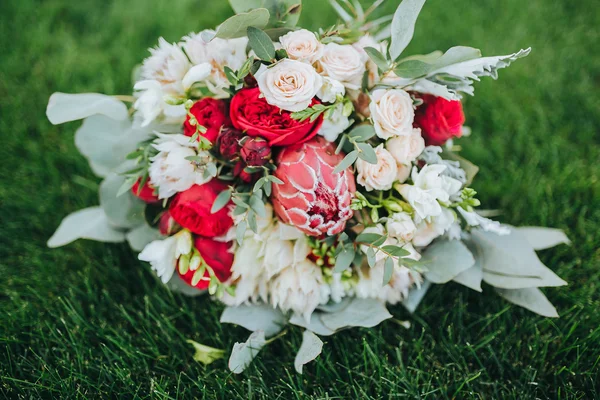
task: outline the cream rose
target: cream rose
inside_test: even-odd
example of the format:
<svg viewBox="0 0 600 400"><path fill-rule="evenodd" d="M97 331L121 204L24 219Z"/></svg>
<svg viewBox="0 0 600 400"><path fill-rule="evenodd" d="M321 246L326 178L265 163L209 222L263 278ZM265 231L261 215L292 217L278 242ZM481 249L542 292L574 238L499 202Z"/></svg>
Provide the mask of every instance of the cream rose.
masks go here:
<svg viewBox="0 0 600 400"><path fill-rule="evenodd" d="M421 135L420 129L414 128L410 134L405 136L400 136L394 137L387 141L386 148L392 155L398 163L409 164L415 160L423 151L425 147L425 142Z"/></svg>
<svg viewBox="0 0 600 400"><path fill-rule="evenodd" d="M398 179L399 167L396 161L390 153L380 144L375 150L377 157L377 164L371 164L361 159L357 160L356 165L358 174L357 177L357 182L363 186L364 186L367 191L378 190L388 190L392 188L392 184Z"/></svg>
<svg viewBox="0 0 600 400"><path fill-rule="evenodd" d="M290 59L306 62L311 64L321 57L323 53L323 45L317 38L314 33L304 29L296 31L292 31L284 35L279 39L283 49L285 49Z"/></svg>
<svg viewBox="0 0 600 400"><path fill-rule="evenodd" d="M371 102L369 107L374 126L377 136L383 139L388 139L395 136L411 134L414 115L413 101L408 93L399 89L392 89L388 90L382 89L374 91L371 97Z"/></svg>
<svg viewBox="0 0 600 400"><path fill-rule="evenodd" d="M413 239L416 229L417 229L409 213L403 212L399 212L391 215L386 224L387 230L390 236L395 238L403 242L409 242Z"/></svg>
<svg viewBox="0 0 600 400"><path fill-rule="evenodd" d="M330 43L325 46L323 54L319 61L323 74L341 82L349 89L358 89L360 88L363 75L366 70L366 64L359 51L351 45L341 45L334 43Z"/></svg>
<svg viewBox="0 0 600 400"><path fill-rule="evenodd" d="M261 92L269 104L276 106L284 110L294 112L306 109L310 104L322 85L322 78L311 65L296 60L284 59L270 68L262 67L257 76L257 81Z"/></svg>

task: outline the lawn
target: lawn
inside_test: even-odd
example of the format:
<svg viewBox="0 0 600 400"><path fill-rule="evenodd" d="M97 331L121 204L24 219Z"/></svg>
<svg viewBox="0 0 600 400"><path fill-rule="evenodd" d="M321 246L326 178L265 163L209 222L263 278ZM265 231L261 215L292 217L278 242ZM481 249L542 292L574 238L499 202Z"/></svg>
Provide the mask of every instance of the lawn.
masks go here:
<svg viewBox="0 0 600 400"><path fill-rule="evenodd" d="M423 10L409 51L424 53L458 44L479 47L487 55L508 54L531 45L532 54L500 73L500 79L476 83L476 97L465 99L465 109L472 136L460 142L463 155L482 167L474 185L486 208L502 209L501 221L517 225L541 225L564 229L574 243L541 253L541 259L569 283L568 287L544 290L561 315L560 319L545 319L502 301L491 292L485 297L454 284L432 289L414 316L398 307L392 309L396 319L412 322L409 330L390 320L375 329L352 329L326 339L323 354L298 376L292 364L301 340L301 329L293 329L262 351L254 365L241 375L230 374L223 360L206 367L193 361L187 338L225 350L248 335L242 328L217 323L222 307L205 299L191 299L167 292L125 246L80 241L55 251L45 248L46 242L65 214L97 203L96 190L99 182L75 148L72 137L79 124L54 127L44 118L47 99L55 91L124 94L131 92L131 71L161 35L172 42L190 31L211 27L232 13L225 0L1 0L0 11L0 261L0 397L13 398L205 398L209 399L310 398L568 398L587 399L600 397L600 55L600 18L596 1L494 0L486 1L430 0ZM306 0L301 23L308 28L331 25L336 18L324 0ZM398 0L387 0L385 9L393 12Z"/></svg>

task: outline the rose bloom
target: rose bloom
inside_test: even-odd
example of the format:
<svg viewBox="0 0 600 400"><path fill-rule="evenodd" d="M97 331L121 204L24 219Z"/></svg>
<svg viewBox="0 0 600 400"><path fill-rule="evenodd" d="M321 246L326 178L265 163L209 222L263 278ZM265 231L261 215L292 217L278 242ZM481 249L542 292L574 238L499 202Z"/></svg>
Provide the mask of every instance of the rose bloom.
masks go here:
<svg viewBox="0 0 600 400"><path fill-rule="evenodd" d="M295 112L303 110L310 106L314 97L322 86L322 78L311 65L298 61L288 59L284 59L269 68L262 66L256 75L258 85L267 102L284 110Z"/></svg>
<svg viewBox="0 0 600 400"><path fill-rule="evenodd" d="M301 143L309 140L316 135L323 121L322 116L313 122L308 119L302 122L292 119L289 113L267 103L265 99L260 96L261 92L258 88L241 89L232 99L230 106L230 119L235 128L246 132L248 136L262 137L269 141L269 146L284 146ZM317 104L318 100L313 100L313 104Z"/></svg>
<svg viewBox="0 0 600 400"><path fill-rule="evenodd" d="M350 45L342 45L334 43L330 43L325 46L323 55L319 61L319 65L325 75L341 82L349 89L360 89L363 75L366 70L365 60L362 57L359 51Z"/></svg>
<svg viewBox="0 0 600 400"><path fill-rule="evenodd" d="M405 164L410 164L422 153L425 147L425 143L422 137L419 129L412 129L412 134L394 137L386 142L386 148L392 155L398 163Z"/></svg>
<svg viewBox="0 0 600 400"><path fill-rule="evenodd" d="M371 102L369 107L375 130L378 137L385 139L400 135L407 135L412 133L412 128L414 117L413 101L408 93L400 89L393 89L387 90L383 89L379 89L374 91L371 97Z"/></svg>
<svg viewBox="0 0 600 400"><path fill-rule="evenodd" d="M193 104L189 111L196 119L198 124L205 127L208 130L204 133L199 134L207 139L212 143L215 143L220 131L223 126L229 126L230 124L228 116L226 103L224 101L211 98L205 98ZM193 126L190 122L190 116L187 115L184 125L184 135L191 137L196 133L196 126Z"/></svg>
<svg viewBox="0 0 600 400"><path fill-rule="evenodd" d="M395 238L403 242L409 242L413 239L416 229L417 229L409 213L403 212L399 212L391 215L387 222L386 227L388 232L390 236Z"/></svg>
<svg viewBox="0 0 600 400"><path fill-rule="evenodd" d="M305 29L301 29L296 31L292 31L280 37L279 40L284 50L285 49L290 59L309 63L311 64L321 57L323 50L323 46L319 41L313 32L311 32Z"/></svg>
<svg viewBox="0 0 600 400"><path fill-rule="evenodd" d="M174 198L169 208L169 212L174 220L183 227L198 235L211 238L224 235L229 229L233 225L233 221L229 215L229 211L227 206L215 213L211 213L211 208L217 197L221 192L227 188L226 184L216 179L212 179L211 181L202 185L195 185L183 192L177 194Z"/></svg>
<svg viewBox="0 0 600 400"><path fill-rule="evenodd" d="M236 161L239 157L240 150L241 148L240 141L245 135L240 131L236 129L232 128L224 128L221 132L218 137L219 152L222 156L231 161Z"/></svg>
<svg viewBox="0 0 600 400"><path fill-rule="evenodd" d="M231 268L233 263L234 255L229 251L231 247L231 243L221 242L197 236L194 240L194 246L199 252L201 257L204 261L214 272L220 282L224 282L228 280L231 275ZM208 289L210 276L207 269L203 277L194 287L203 290ZM195 271L190 269L186 273L182 275L177 267L177 272L186 283L191 286Z"/></svg>
<svg viewBox="0 0 600 400"><path fill-rule="evenodd" d="M427 145L440 146L453 137L460 137L462 133L462 127L465 121L462 105L460 101L450 101L443 98L430 95L420 95L423 102L416 110L414 122L417 127L421 128L422 134Z"/></svg>
<svg viewBox="0 0 600 400"><path fill-rule="evenodd" d="M157 194L155 194L155 188L151 184L149 180L147 180L142 188L140 188L141 179L138 179L135 183L131 189L132 193L137 197L146 203L154 203L160 201L160 200Z"/></svg>
<svg viewBox="0 0 600 400"><path fill-rule="evenodd" d="M240 153L242 158L247 165L253 167L257 167L265 165L271 157L271 149L265 139L261 138L246 138L243 143Z"/></svg>
<svg viewBox="0 0 600 400"><path fill-rule="evenodd" d="M356 160L357 178L357 182L363 186L364 186L367 191L378 190L388 190L392 188L392 184L398 180L399 171L399 167L393 156L381 144L374 149L377 156L377 164L371 164L361 159Z"/></svg>

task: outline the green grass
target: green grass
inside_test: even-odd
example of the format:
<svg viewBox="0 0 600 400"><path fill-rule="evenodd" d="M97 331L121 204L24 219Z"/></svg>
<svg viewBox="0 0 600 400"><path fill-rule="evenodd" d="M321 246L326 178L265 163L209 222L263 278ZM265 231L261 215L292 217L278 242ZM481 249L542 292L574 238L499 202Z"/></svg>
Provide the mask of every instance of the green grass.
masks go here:
<svg viewBox="0 0 600 400"><path fill-rule="evenodd" d="M535 0L457 1L430 0L423 10L410 52L427 52L459 44L479 47L487 55L506 54L531 45L533 54L500 73L500 81L486 80L476 85L477 97L466 99L465 108L473 136L461 142L464 155L483 168L474 185L486 207L503 209L502 221L520 225L543 225L564 229L574 243L541 253L542 260L569 282L569 287L544 290L561 314L561 319L544 319L500 300L492 294L482 296L453 284L431 290L421 308L412 317L399 307L391 309L397 318L413 323L408 331L391 320L374 329L349 330L325 339L324 353L299 376L293 369L293 359L301 341L300 329L292 329L260 354L256 363L240 377L229 373L223 360L206 367L193 361L187 338L216 347L230 349L233 343L248 336L244 329L217 323L222 306L205 299L191 299L167 292L124 245L110 245L81 241L55 251L44 245L65 214L97 203L95 188L99 182L72 144L78 122L54 128L45 118L46 101L53 91L122 94L131 92L130 72L161 34L172 42L190 31L210 27L231 13L225 0L1 0L0 5L0 344L0 398L47 398L150 397L160 399L186 397L230 399L371 398L599 398L600 356L600 77L600 17L594 0L576 2ZM302 23L311 29L332 24L335 18L324 0L306 0ZM398 1L388 0L387 9L393 10Z"/></svg>

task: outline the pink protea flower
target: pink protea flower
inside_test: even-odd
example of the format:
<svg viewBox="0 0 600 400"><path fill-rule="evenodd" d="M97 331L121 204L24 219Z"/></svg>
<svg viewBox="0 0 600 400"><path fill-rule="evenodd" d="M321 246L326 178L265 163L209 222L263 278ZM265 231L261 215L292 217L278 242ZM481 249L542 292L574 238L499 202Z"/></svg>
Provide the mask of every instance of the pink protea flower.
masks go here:
<svg viewBox="0 0 600 400"><path fill-rule="evenodd" d="M283 184L273 185L273 191L272 200L275 212L283 222L295 226L308 235L313 236L334 235L343 231L347 221L354 215L350 207L353 194L356 190L354 175L349 168L337 174L333 173L334 168L341 162L344 157L342 153L336 155L334 145L323 138L318 136L302 144L284 148L279 154L276 160L277 169L274 175L283 181Z"/></svg>

